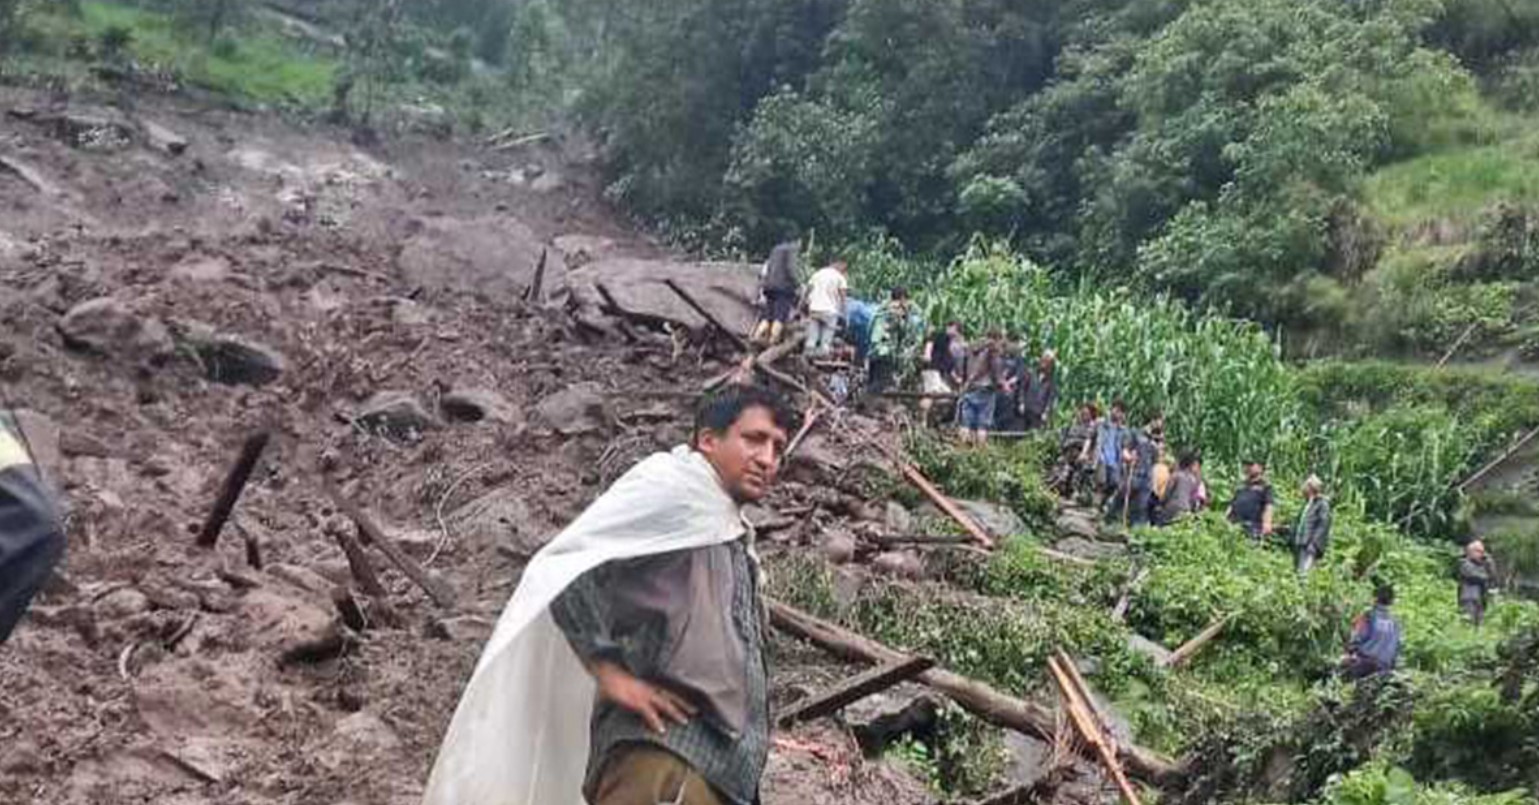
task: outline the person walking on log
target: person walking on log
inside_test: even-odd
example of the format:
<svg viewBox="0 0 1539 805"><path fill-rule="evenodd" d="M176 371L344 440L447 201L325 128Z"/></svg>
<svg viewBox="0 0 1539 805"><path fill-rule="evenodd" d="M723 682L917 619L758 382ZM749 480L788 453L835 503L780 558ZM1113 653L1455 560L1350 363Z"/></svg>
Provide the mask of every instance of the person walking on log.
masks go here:
<svg viewBox="0 0 1539 805"><path fill-rule="evenodd" d="M628 472L532 559L503 614L455 713L428 784L424 805L541 805L585 800L593 805L755 805L769 746L769 714L762 611L752 533L739 507L763 498L774 484L790 432L796 430L792 415L778 395L758 386L734 386L701 403L691 444L649 457Z"/></svg>
<svg viewBox="0 0 1539 805"><path fill-rule="evenodd" d="M795 308L798 292L796 266L799 244L794 240L788 240L774 247L761 271L761 289L762 309L760 318L750 338L751 343L763 346L777 344Z"/></svg>
<svg viewBox="0 0 1539 805"><path fill-rule="evenodd" d="M833 345L848 294L847 265L844 261L837 261L813 273L806 287L806 302L809 318L803 349L808 358L822 358L828 356Z"/></svg>
<svg viewBox="0 0 1539 805"><path fill-rule="evenodd" d="M65 538L61 517L38 467L34 463L22 429L11 415L0 411L0 645L7 640L64 552Z"/></svg>

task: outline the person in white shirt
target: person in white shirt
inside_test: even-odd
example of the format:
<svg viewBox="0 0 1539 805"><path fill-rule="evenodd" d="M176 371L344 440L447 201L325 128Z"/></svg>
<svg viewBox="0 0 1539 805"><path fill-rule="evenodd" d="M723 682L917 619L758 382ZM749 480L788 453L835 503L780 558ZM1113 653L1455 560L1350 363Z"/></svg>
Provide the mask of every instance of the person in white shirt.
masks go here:
<svg viewBox="0 0 1539 805"><path fill-rule="evenodd" d="M849 266L843 261L837 261L814 273L808 281L806 299L810 322L805 336L804 351L809 357L819 357L827 355L831 349L848 291L847 271Z"/></svg>

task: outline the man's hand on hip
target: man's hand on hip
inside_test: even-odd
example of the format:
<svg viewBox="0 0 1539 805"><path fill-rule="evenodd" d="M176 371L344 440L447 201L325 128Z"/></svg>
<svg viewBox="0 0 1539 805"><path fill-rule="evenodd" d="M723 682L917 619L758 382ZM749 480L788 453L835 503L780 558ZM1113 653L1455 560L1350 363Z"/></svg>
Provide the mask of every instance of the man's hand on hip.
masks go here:
<svg viewBox="0 0 1539 805"><path fill-rule="evenodd" d="M659 734L665 733L668 721L682 726L697 714L696 708L675 693L634 676L622 667L612 662L601 661L593 665L590 670L596 681L601 697L642 718L649 728Z"/></svg>

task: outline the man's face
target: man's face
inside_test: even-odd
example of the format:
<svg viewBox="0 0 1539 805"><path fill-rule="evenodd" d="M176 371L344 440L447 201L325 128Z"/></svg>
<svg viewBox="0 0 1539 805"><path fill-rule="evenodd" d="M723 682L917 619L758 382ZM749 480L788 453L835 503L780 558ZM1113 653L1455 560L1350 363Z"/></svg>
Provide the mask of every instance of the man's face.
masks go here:
<svg viewBox="0 0 1539 805"><path fill-rule="evenodd" d="M1484 559L1486 552L1483 543L1479 541L1472 541L1467 547L1467 553L1471 559L1478 561Z"/></svg>
<svg viewBox="0 0 1539 805"><path fill-rule="evenodd" d="M776 425L769 409L754 405L744 410L737 420L723 434L706 429L698 435L698 449L715 468L725 489L737 502L753 502L763 498L775 481L788 438L786 431Z"/></svg>
<svg viewBox="0 0 1539 805"><path fill-rule="evenodd" d="M1126 414L1124 410L1120 408L1113 408L1111 412L1111 417L1114 423L1121 424L1126 421Z"/></svg>
<svg viewBox="0 0 1539 805"><path fill-rule="evenodd" d="M1265 472L1265 466L1258 463L1246 464L1245 471L1246 477L1249 482L1255 483L1263 480Z"/></svg>

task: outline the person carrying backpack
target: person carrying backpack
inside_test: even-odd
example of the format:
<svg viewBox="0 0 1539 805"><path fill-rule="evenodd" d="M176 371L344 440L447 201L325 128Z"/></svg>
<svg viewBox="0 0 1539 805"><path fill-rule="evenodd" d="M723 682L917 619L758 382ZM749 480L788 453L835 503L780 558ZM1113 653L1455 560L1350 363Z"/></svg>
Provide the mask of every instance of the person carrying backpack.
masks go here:
<svg viewBox="0 0 1539 805"><path fill-rule="evenodd" d="M9 414L0 411L0 645L7 640L64 552L65 539L60 514L32 457L21 428Z"/></svg>

